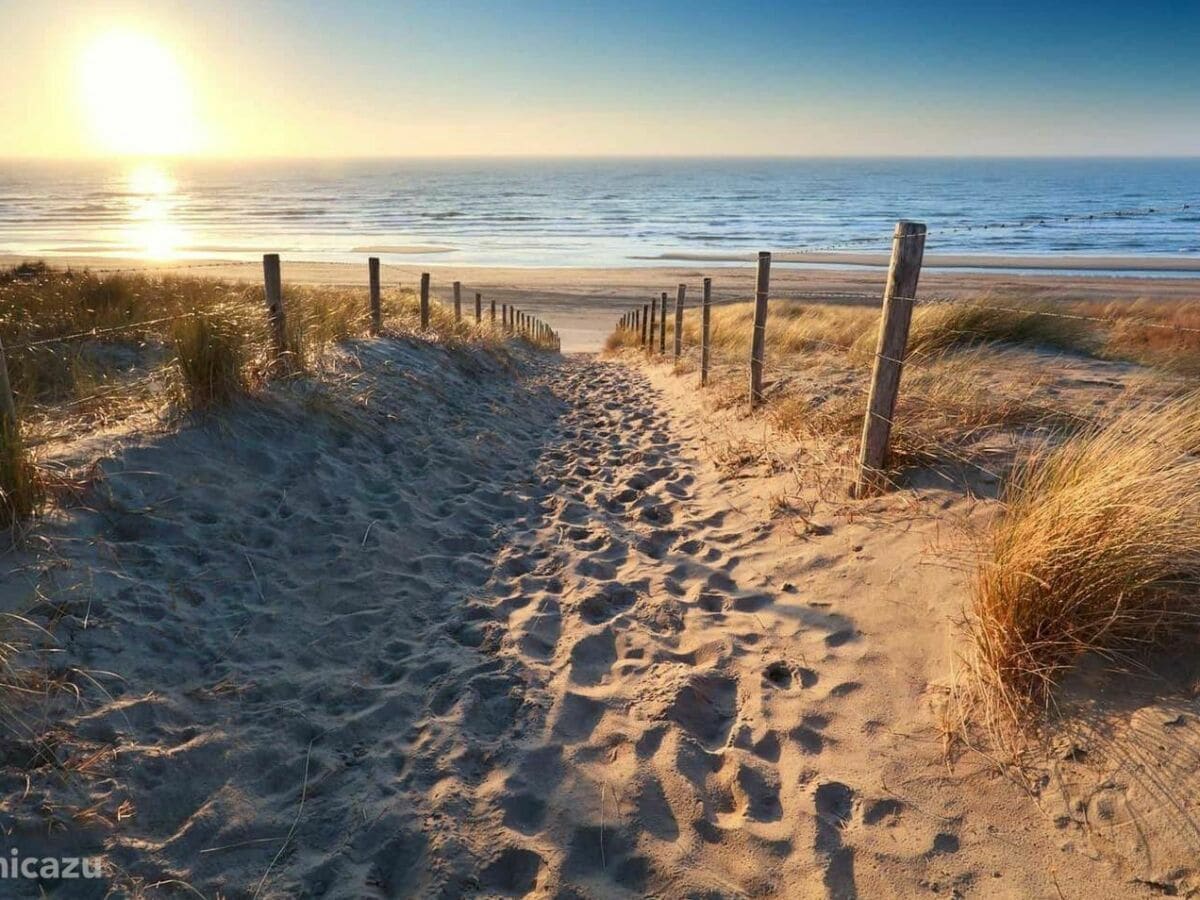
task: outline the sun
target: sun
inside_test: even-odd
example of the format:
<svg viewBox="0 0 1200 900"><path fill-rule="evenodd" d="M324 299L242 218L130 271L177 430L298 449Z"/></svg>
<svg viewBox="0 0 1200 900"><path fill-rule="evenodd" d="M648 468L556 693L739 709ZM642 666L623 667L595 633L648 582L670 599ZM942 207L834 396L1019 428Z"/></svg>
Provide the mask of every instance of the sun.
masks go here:
<svg viewBox="0 0 1200 900"><path fill-rule="evenodd" d="M94 150L102 153L137 156L185 154L197 150L199 135L192 102L192 92L184 70L168 48L150 35L132 29L114 29L92 37L83 49L79 59L80 95Z"/></svg>

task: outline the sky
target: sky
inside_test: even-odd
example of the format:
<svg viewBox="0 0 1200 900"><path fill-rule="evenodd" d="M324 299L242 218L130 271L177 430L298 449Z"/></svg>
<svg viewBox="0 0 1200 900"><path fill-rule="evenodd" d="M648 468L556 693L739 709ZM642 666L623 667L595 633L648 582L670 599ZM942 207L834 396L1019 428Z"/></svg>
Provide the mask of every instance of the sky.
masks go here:
<svg viewBox="0 0 1200 900"><path fill-rule="evenodd" d="M1054 0L804 0L730 3L445 0L441 2L278 0L179 2L175 0L0 0L0 157L98 157L166 154L225 157L352 157L537 155L787 156L1200 155L1200 0L1125 2Z"/></svg>

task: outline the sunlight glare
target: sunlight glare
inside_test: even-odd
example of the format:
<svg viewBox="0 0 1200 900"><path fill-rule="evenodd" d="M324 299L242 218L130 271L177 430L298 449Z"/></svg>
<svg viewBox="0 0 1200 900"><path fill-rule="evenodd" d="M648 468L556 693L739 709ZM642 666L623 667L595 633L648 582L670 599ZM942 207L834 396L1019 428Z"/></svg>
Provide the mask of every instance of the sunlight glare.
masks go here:
<svg viewBox="0 0 1200 900"><path fill-rule="evenodd" d="M130 244L139 248L139 254L145 258L162 260L174 258L186 238L185 231L176 223L174 214L177 201L175 179L161 166L152 162L143 162L132 167L126 177L129 192L136 196L132 199L131 222L126 237Z"/></svg>
<svg viewBox="0 0 1200 900"><path fill-rule="evenodd" d="M87 45L80 58L81 99L98 151L123 155L155 155L194 152L197 148L197 127L192 105L191 91L183 70L169 50L151 36L133 30L117 29L95 36Z"/></svg>

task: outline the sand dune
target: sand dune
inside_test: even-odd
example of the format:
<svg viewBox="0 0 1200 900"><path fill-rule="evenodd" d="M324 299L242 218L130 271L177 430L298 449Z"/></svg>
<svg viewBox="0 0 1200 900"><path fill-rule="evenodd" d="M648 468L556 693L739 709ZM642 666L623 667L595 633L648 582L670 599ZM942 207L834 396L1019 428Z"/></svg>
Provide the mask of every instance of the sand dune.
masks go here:
<svg viewBox="0 0 1200 900"><path fill-rule="evenodd" d="M168 434L126 437L101 460L95 491L42 527L43 550L10 564L5 596L41 591L61 606L62 671L89 670L105 690L60 710L63 757L97 759L64 781L49 767L36 770L27 790L11 790L0 814L23 847L101 855L107 883L70 896L102 896L108 886L204 896L893 897L915 896L1058 897L1151 895L1106 855L1083 856L1019 788L981 757L947 764L936 705L955 653L950 624L962 592L962 571L928 563L941 537L937 517L888 518L888 502L809 534L766 514L772 479L737 478L712 463L715 451L760 426L701 407L687 378L587 358L518 357L512 369L483 354L385 339L348 344L319 382L276 385L265 399ZM971 501L946 491L941 501L969 520ZM64 826L47 831L48 809Z"/></svg>

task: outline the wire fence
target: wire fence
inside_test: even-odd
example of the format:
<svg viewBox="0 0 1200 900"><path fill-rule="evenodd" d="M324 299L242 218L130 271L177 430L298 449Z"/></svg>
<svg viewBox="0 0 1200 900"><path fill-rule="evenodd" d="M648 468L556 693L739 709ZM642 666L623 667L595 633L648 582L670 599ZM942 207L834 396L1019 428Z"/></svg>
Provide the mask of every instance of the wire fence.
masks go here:
<svg viewBox="0 0 1200 900"><path fill-rule="evenodd" d="M880 292L796 289L770 294L772 300L852 301L877 305L883 310L876 343L869 354L861 339L848 344L803 332L788 339L797 347L852 357L859 353L871 361L870 373L863 367L861 379L838 383L837 390L854 394L865 404L855 492L864 498L893 483L887 465L892 430L906 428L906 423L896 420L901 371L907 370L935 380L944 392L957 390L964 398L983 395L990 406L1005 405L1019 412L1029 411L1029 421L1037 424L1040 405L1034 399L1036 383L1022 396L955 375L942 363L945 347L923 352L910 350L908 336L913 310L946 306L1008 316L1035 317L1072 321L1109 328L1142 328L1182 335L1200 335L1200 327L1117 312L1103 315L943 296L919 297L914 294L928 236L924 225L901 222L888 246L891 250L888 285ZM1006 222L970 223L941 229L940 234L1034 228L1072 222L1174 215L1193 209L1193 203L1050 216L1042 215ZM803 377L806 367L763 361L760 340L746 341L751 353L749 407L754 410L764 371L776 382ZM985 431L1001 429L984 423L965 428L963 434L938 442L936 453L999 480L1002 474L962 451L962 446ZM634 342L652 356L659 355L669 324L661 318L648 330L636 310L631 314ZM1078 428L1096 422L1095 417L1061 408L1044 410L1044 421L1067 422ZM878 240L864 237L790 252L815 253L863 247ZM956 330L951 322L939 325L958 344L981 344L980 335L967 325ZM693 370L696 354L676 354L676 373ZM711 356L707 326L703 331L698 355L703 361ZM760 254L758 293L768 291ZM765 332L769 320L755 316L754 333ZM736 372L741 367L718 364L709 368ZM711 305L724 306L746 301L730 298ZM895 289L895 285L909 283L913 294ZM624 319L619 327L628 329L631 323ZM707 372L702 372L701 385L706 383ZM906 243L919 238L920 243L910 246Z"/></svg>
<svg viewBox="0 0 1200 900"><path fill-rule="evenodd" d="M263 259L264 287L255 303L253 292L181 294L179 300L192 308L166 315L144 315L128 321L67 330L71 322L96 316L111 323L121 312L136 315L137 307L165 302L157 294L136 294L136 305L112 307L112 299L105 292L58 295L54 315L39 317L36 305L41 290L56 290L56 283L43 277L65 275L39 270L9 283L21 292L4 299L18 315L13 326L34 334L0 346L0 450L15 441L25 450L76 436L101 424L149 408L142 401L160 403L163 392L188 385L183 341L212 342L214 333L239 343L237 366L248 369L251 383L283 371L296 372L295 360L309 349L323 347L322 327L339 337L377 334L382 320L381 289L378 277L370 277L363 304L344 294L336 311L319 296L303 292L285 301L277 254ZM412 304L410 326L401 326L399 333L436 334L453 324L452 334L489 331L545 349L560 350L561 336L542 319L507 303L502 305L503 318L497 316L494 302L484 314L482 293L476 292L477 312L464 317L461 305L430 301L428 273L424 276L418 329L416 304ZM214 322L214 331L182 336L169 329L174 323L201 318ZM105 275L121 273L156 274L142 266L85 271ZM222 261L169 267L186 269L209 268L238 264ZM0 502L9 488L0 482ZM59 328L66 333L35 336ZM46 399L67 394L67 400ZM379 267L374 257L367 268ZM438 318L430 319L436 305ZM137 341L122 340L136 334Z"/></svg>

